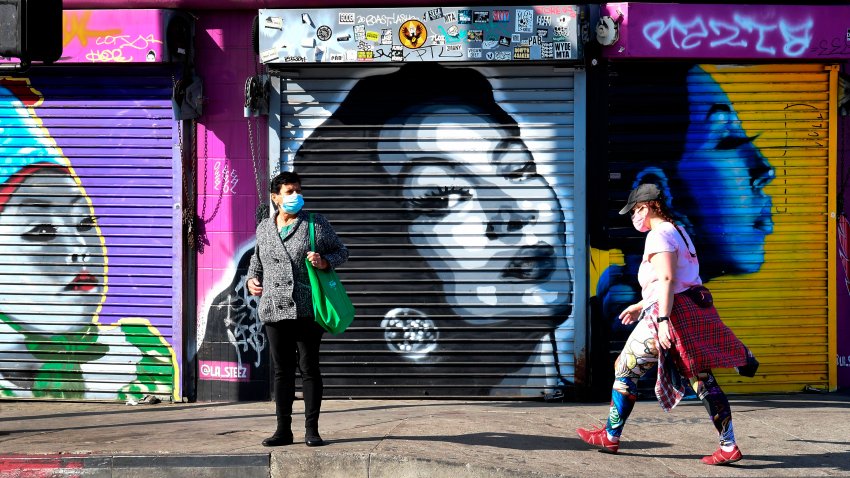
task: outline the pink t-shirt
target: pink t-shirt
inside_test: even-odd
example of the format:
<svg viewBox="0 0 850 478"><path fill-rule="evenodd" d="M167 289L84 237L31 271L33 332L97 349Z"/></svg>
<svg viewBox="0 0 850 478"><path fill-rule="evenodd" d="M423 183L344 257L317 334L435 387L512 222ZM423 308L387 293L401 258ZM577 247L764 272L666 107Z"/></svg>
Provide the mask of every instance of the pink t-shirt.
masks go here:
<svg viewBox="0 0 850 478"><path fill-rule="evenodd" d="M693 286L703 284L699 275L699 264L691 238L683 228L678 228L687 239L687 245L677 230L676 226L669 222L663 222L649 232L645 242L645 248L638 274L638 281L642 288L642 298L649 302L657 300L655 293L658 277L653 266L649 261L650 255L661 252L672 252L676 254L676 267L672 284L674 293L680 293Z"/></svg>

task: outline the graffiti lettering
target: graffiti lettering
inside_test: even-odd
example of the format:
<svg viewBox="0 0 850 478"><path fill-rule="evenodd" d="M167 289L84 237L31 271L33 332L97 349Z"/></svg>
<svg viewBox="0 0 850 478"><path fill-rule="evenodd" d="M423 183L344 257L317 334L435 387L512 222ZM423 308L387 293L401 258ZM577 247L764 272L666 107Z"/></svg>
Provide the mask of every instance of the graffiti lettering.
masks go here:
<svg viewBox="0 0 850 478"><path fill-rule="evenodd" d="M146 36L138 35L136 39L130 40L129 35L119 35L117 36L109 35L97 38L95 44L99 46L107 46L112 47L102 50L92 50L86 55L86 59L92 62L130 62L136 59L133 54L141 52L144 56L151 48L151 44L161 44L162 41L155 39L152 33ZM125 55L125 50L128 50L129 56Z"/></svg>
<svg viewBox="0 0 850 478"><path fill-rule="evenodd" d="M217 160L214 166L214 190L221 191L225 194L236 194L236 190L235 188L239 180L237 172L233 169L229 168L227 164Z"/></svg>
<svg viewBox="0 0 850 478"><path fill-rule="evenodd" d="M262 331L262 323L259 319L258 312L258 298L249 294L246 284L247 276L242 276L240 281L234 289L237 293L241 293L241 297L235 298L229 294L227 298L227 316L224 322L227 327L227 334L229 342L234 346L236 352L238 365L242 367L242 352L247 352L249 348L256 352L256 359L254 366L259 367L261 363L261 351L266 347L266 338ZM235 310L236 314L231 313Z"/></svg>
<svg viewBox="0 0 850 478"><path fill-rule="evenodd" d="M787 57L798 57L804 54L812 42L812 31L814 24L812 18L796 24L780 19L773 23L763 23L751 17L735 14L731 21L714 18L705 19L699 16L689 21L683 21L675 17L648 22L643 29L644 38L657 49L668 46L682 50L689 50L706 46L713 48L723 47L752 48L761 53L773 56L781 55ZM665 40L670 45L664 45Z"/></svg>
<svg viewBox="0 0 850 478"><path fill-rule="evenodd" d="M377 25L389 25L400 24L412 19L417 19L416 15L396 14L389 15L361 15L357 16L356 24L364 24L368 26Z"/></svg>
<svg viewBox="0 0 850 478"><path fill-rule="evenodd" d="M850 42L840 37L836 37L829 41L825 39L821 40L817 45L811 48L811 52L819 56L838 56L836 55L844 56L850 54Z"/></svg>
<svg viewBox="0 0 850 478"><path fill-rule="evenodd" d="M787 112L792 112L791 114L786 114L786 126L788 126L788 121L792 121L794 111L810 111L815 112L818 123L813 123L809 126L812 128L806 135L814 140L814 146L822 148L826 145L821 141L822 133L826 126L825 119L822 112L818 110L816 106L808 104L787 104L784 109ZM792 129L790 126L785 128L785 146L781 155L783 158L781 167L782 171L781 177L788 178L786 155L790 152L801 146L798 139L796 143L790 133ZM774 213L785 213L788 209L787 180L783 179L786 185L783 194L785 206L781 207L777 204L774 208Z"/></svg>
<svg viewBox="0 0 850 478"><path fill-rule="evenodd" d="M396 52L382 48L378 48L374 50L374 59L384 57L390 58L395 61L404 61L413 60L418 61L436 58L458 58L463 57L463 51L459 50L455 51L443 45L433 45L425 46L408 52L401 56Z"/></svg>

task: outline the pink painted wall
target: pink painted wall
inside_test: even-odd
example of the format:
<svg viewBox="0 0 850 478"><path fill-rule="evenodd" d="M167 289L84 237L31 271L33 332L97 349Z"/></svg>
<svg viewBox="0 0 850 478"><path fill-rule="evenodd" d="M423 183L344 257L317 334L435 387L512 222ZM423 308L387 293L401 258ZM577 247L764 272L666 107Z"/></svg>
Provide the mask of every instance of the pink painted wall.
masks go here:
<svg viewBox="0 0 850 478"><path fill-rule="evenodd" d="M147 63L167 61L165 53L165 31L169 18L174 15L174 11L152 9L132 11L132 16L128 16L126 10L71 10L64 4L63 19L63 51L58 63ZM17 63L18 59L6 59L0 56L0 63Z"/></svg>
<svg viewBox="0 0 850 478"><path fill-rule="evenodd" d="M197 307L199 321L204 320L207 303L221 287L213 287L221 281L240 247L253 238L255 231L255 212L258 202L248 136L248 120L243 114L245 80L256 73L257 66L251 40L251 27L256 11L197 11L195 39L197 73L203 80L205 101L203 114L198 121L198 164L197 187L199 191L197 210L204 220L206 233L204 243L198 250ZM262 166L268 162L267 123L265 116L258 121L252 119L252 125L260 129L259 141L255 130L255 147L259 152L259 161ZM198 334L203 334L203 324L199 323Z"/></svg>

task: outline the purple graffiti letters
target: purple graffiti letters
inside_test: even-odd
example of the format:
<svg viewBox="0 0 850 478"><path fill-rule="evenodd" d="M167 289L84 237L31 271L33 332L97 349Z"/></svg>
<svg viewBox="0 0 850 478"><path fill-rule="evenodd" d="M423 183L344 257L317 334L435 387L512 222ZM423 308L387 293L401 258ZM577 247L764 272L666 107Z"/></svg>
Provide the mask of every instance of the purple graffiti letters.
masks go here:
<svg viewBox="0 0 850 478"><path fill-rule="evenodd" d="M847 41L843 38L839 37L833 37L831 41L824 39L819 42L817 46L812 47L810 51L819 56L841 56L850 54L850 41Z"/></svg>

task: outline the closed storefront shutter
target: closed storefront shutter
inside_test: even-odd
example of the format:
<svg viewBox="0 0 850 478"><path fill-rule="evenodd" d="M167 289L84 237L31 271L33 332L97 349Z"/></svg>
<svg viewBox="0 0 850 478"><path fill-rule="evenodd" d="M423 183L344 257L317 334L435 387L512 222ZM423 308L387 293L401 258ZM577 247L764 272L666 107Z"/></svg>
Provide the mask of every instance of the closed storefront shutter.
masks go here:
<svg viewBox="0 0 850 478"><path fill-rule="evenodd" d="M0 202L0 286L2 293L0 307L0 396L14 398L142 400L150 394L164 400L180 396L179 384L181 247L180 233L180 170L172 155L177 136L171 109L171 74L162 67L34 68L26 78L0 78Z"/></svg>
<svg viewBox="0 0 850 478"><path fill-rule="evenodd" d="M806 387L827 388L834 382L834 290L834 225L835 163L834 69L818 64L749 65L662 64L616 65L611 66L608 150L608 190L607 213L611 261L594 288L603 305L603 322L609 327L612 356L620 349L631 328L622 327L614 315L640 297L636 277L645 235L636 232L626 216L617 216L631 188L641 182L656 182L667 192L672 210L691 235L699 255L702 277L714 295L715 304L722 318L762 362L756 378L743 378L730 369L716 372L725 390L733 393L801 391Z"/></svg>
<svg viewBox="0 0 850 478"><path fill-rule="evenodd" d="M413 63L400 68L310 68L278 72L280 95L280 167L273 157L272 168L295 169L302 177L307 209L325 215L351 251L351 259L338 271L357 309L356 321L343 335L324 337L322 363L327 396L540 396L556 387L573 384L576 376L576 349L583 349L583 319L577 328L573 316L584 313L573 306L577 281L587 267L576 261L575 237L585 237L574 203L575 177L584 167L583 149L576 145L577 102L574 95L581 73L549 66L460 67Z"/></svg>

